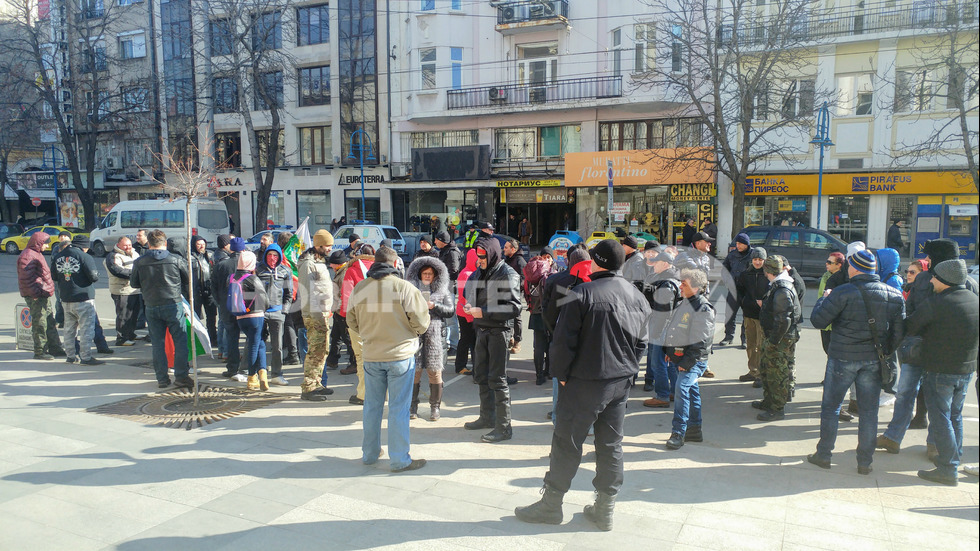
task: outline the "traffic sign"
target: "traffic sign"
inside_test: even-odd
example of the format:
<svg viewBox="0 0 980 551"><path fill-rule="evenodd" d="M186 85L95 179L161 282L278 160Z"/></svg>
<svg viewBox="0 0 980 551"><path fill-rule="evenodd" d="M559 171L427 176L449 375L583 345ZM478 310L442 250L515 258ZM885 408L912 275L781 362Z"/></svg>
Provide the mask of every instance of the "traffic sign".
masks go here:
<svg viewBox="0 0 980 551"><path fill-rule="evenodd" d="M32 322L30 310L27 304L20 303L15 306L16 328L16 348L24 350L33 350L34 346L33 342L32 327Z"/></svg>
<svg viewBox="0 0 980 551"><path fill-rule="evenodd" d="M31 202L33 206L38 207L42 204L40 203L42 202L40 198L35 197L33 198L32 198Z"/></svg>

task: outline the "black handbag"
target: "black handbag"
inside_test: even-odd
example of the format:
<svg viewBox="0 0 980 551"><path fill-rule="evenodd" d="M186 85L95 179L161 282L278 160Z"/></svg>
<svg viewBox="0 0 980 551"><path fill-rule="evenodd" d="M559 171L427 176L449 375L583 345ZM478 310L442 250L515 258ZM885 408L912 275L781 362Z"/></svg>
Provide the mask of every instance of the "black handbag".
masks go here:
<svg viewBox="0 0 980 551"><path fill-rule="evenodd" d="M871 311L870 305L866 291L862 287L855 285L862 296L867 315L872 341L876 352L881 374L881 387L883 391L889 394L895 394L895 384L897 383L899 367L899 358L897 352L886 353L879 340L878 340L876 320Z"/></svg>
<svg viewBox="0 0 980 551"><path fill-rule="evenodd" d="M921 349L922 337L918 336L905 336L897 351L901 363L921 366Z"/></svg>

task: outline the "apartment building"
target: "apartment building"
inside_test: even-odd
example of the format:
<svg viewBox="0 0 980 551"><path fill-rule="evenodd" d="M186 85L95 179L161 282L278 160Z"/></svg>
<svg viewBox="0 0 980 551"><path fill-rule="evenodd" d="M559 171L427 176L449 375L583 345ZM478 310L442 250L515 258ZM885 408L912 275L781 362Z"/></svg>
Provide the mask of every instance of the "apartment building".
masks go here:
<svg viewBox="0 0 980 551"><path fill-rule="evenodd" d="M798 116L813 117L825 102L828 106L830 147L826 148L822 178L819 173L819 149L809 143L814 134L795 136L784 144L795 159L771 159L745 182L744 224L805 225L825 229L846 241L862 240L872 247L885 247L886 231L894 220L905 220L903 256L921 256L921 247L927 239L946 237L957 240L966 258L975 259L978 233L977 186L970 175L962 128L968 129L976 167L978 118L977 74L978 68L978 8L974 2L897 0L870 2L844 0L833 3L813 2L813 10L800 20L798 30L806 44L798 50L811 70L794 78L771 83L768 94L756 99L755 117L763 119ZM723 232L731 227L732 183L720 182L719 205ZM746 46L765 35L765 28L733 30L732 39L746 41ZM784 239L789 244L799 240L799 234L787 228ZM762 1L759 10L768 9Z"/></svg>

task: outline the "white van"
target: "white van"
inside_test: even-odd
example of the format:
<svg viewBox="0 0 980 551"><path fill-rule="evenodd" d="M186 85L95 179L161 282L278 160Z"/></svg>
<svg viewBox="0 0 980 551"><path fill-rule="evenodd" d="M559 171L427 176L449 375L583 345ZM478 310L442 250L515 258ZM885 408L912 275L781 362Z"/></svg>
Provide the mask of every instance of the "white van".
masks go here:
<svg viewBox="0 0 980 551"><path fill-rule="evenodd" d="M186 199L172 200L145 200L123 201L116 204L104 218L97 228L90 232L91 250L96 256L104 256L106 252L112 249L120 237L127 236L135 241L135 235L140 228L149 231L157 229L163 230L170 237L186 237L185 207ZM190 217L192 234L200 235L206 239L209 247L214 247L219 234L229 233L229 217L225 204L217 198L194 199L190 206Z"/></svg>

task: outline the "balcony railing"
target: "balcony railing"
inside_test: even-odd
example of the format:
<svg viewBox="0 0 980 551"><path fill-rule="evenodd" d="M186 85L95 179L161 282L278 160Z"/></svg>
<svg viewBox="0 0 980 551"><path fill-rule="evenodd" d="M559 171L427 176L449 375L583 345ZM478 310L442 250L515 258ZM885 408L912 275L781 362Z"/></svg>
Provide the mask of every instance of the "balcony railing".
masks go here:
<svg viewBox="0 0 980 551"><path fill-rule="evenodd" d="M542 21L549 21L561 18L567 20L568 14L568 0L524 0L520 1L505 2L497 5L497 25L507 25L519 23Z"/></svg>
<svg viewBox="0 0 980 551"><path fill-rule="evenodd" d="M82 73L86 73L101 72L107 71L108 65L107 60L101 59L102 60L97 60L93 63L87 61L82 63L81 69Z"/></svg>
<svg viewBox="0 0 980 551"><path fill-rule="evenodd" d="M81 8L77 14L77 18L79 21L84 20L102 18L105 14L104 8Z"/></svg>
<svg viewBox="0 0 980 551"><path fill-rule="evenodd" d="M464 89L448 90L448 109L459 109L487 107L503 107L519 105L552 103L586 99L622 97L622 76L606 76L558 80L552 82L536 84L512 84L485 86Z"/></svg>
<svg viewBox="0 0 980 551"><path fill-rule="evenodd" d="M803 42L839 37L858 36L872 33L913 29L938 29L960 26L976 25L978 21L978 6L968 1L940 2L932 0L916 0L910 3L882 2L852 7L842 10L823 11L816 13L801 13L794 18L780 21L784 28L777 31L784 32L787 27L792 33L788 41ZM735 32L731 24L723 24L719 32L719 43L724 46L734 39L745 45L765 45L770 31L771 18L762 17L740 24Z"/></svg>

